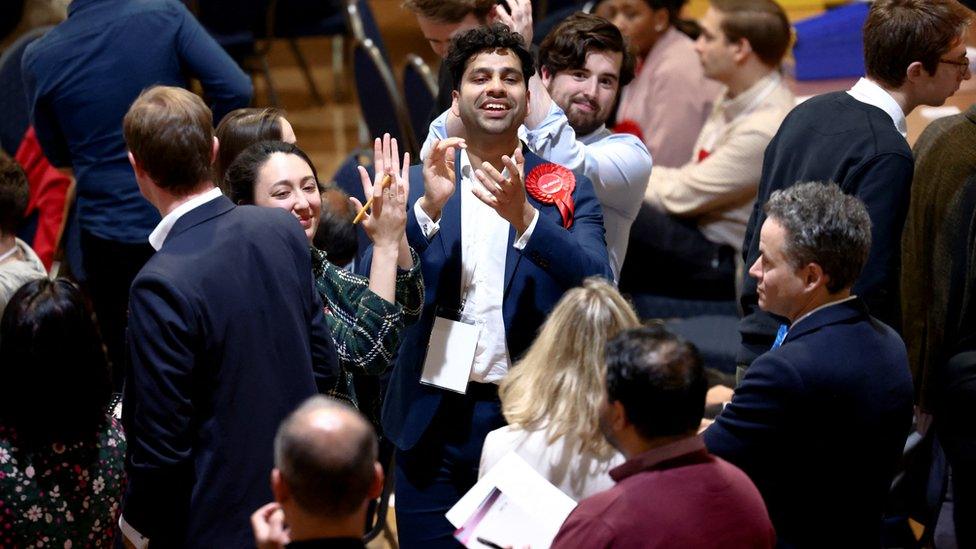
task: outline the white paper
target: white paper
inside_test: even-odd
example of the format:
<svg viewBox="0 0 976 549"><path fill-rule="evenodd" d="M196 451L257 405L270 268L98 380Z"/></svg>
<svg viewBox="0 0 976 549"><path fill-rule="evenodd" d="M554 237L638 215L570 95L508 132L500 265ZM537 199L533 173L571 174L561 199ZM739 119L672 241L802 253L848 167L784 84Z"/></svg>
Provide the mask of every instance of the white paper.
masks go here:
<svg viewBox="0 0 976 549"><path fill-rule="evenodd" d="M537 472L523 459L514 452L509 452L474 485L446 514L447 519L457 528L461 528L479 509L496 488L505 497L494 502L491 508L478 523L477 533L502 546L522 547L528 544L534 549L548 547L568 515L577 505L575 501L549 482ZM526 513L525 520L512 518L513 513ZM471 547L484 547L475 542ZM503 522L496 523L500 516ZM489 536L495 536L501 539L493 539Z"/></svg>
<svg viewBox="0 0 976 549"><path fill-rule="evenodd" d="M493 547L491 544L502 547L519 547L544 548L550 546L555 534L540 529L533 514L520 506L496 488L466 524L455 532L455 537L470 549L482 549Z"/></svg>
<svg viewBox="0 0 976 549"><path fill-rule="evenodd" d="M426 357L421 378L422 383L465 394L475 354L480 331L480 327L436 316L432 329Z"/></svg>

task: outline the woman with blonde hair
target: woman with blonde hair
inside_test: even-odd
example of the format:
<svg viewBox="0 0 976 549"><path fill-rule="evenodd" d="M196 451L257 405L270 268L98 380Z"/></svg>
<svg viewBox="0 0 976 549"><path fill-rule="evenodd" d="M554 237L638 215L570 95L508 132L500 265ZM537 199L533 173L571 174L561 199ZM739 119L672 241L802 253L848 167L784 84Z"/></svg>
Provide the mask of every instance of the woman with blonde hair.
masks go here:
<svg viewBox="0 0 976 549"><path fill-rule="evenodd" d="M514 451L549 481L576 501L614 486L607 471L623 462L623 458L603 437L599 423L605 380L604 348L607 341L622 331L639 326L640 322L631 306L611 284L602 278L593 277L585 280L582 286L568 291L554 308L531 347L501 383L499 390L503 413L509 425L488 433L483 449L479 474L483 475L510 451Z"/></svg>

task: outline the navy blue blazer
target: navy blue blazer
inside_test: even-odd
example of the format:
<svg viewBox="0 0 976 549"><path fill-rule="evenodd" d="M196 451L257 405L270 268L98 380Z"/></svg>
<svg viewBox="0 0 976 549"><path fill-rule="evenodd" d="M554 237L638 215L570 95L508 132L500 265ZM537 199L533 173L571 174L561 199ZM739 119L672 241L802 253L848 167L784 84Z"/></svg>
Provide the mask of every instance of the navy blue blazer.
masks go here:
<svg viewBox="0 0 976 549"><path fill-rule="evenodd" d="M732 400L703 435L709 451L735 464L748 474L763 495L781 546L880 548L881 519L887 494L910 428L913 410L913 387L904 343L891 328L870 316L864 303L858 298L822 309L792 325L782 346L759 356L748 369Z"/></svg>
<svg viewBox="0 0 976 549"><path fill-rule="evenodd" d="M524 250L514 249L515 231L510 225L505 268L503 315L508 349L513 361L527 349L547 315L566 290L579 285L587 276L598 275L613 280L605 241L602 212L590 180L578 172L573 172L576 178L574 223L570 229L563 228L561 215L555 205L543 204L529 196L527 201L541 212L533 233ZM457 189L443 208L439 232L428 242L415 217L413 205L424 193L422 166L412 166L410 173L410 191L407 227L408 241L421 257L426 297L422 316L416 324L406 330L386 396L382 417L384 433L400 450L410 449L418 442L430 423L440 403L444 390L423 385L419 383L431 331L438 306L457 310L460 299L461 271L461 237L460 156L456 162ZM524 148L526 174L546 161Z"/></svg>
<svg viewBox="0 0 976 549"><path fill-rule="evenodd" d="M178 219L162 246L135 278L130 293L129 338L130 364L127 372L123 411L128 444L127 471L129 479L122 514L130 525L161 547L253 547L248 515L272 498L268 480L273 464L273 439L280 421L306 398L332 385L338 372L334 346L313 281L307 240L299 224L286 210L235 205L223 196L197 207Z"/></svg>

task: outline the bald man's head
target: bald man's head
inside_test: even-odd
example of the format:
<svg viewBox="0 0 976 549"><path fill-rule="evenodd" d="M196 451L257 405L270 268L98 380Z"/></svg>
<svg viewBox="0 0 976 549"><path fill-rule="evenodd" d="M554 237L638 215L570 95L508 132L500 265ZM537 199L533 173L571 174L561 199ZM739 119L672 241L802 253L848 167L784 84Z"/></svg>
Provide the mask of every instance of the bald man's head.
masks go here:
<svg viewBox="0 0 976 549"><path fill-rule="evenodd" d="M359 511L369 496L376 477L377 441L372 427L356 410L333 399L316 395L307 400L282 423L275 438L275 464L288 490L302 509L309 513L325 517L344 517Z"/></svg>

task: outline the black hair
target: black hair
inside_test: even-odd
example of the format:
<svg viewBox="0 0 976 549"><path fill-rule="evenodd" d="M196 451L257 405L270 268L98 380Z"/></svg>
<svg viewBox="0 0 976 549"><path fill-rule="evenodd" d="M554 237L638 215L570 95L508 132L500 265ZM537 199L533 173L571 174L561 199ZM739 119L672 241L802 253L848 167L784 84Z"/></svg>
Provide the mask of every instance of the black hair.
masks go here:
<svg viewBox="0 0 976 549"><path fill-rule="evenodd" d="M629 421L643 438L649 439L693 433L700 425L704 412L707 381L702 361L696 349L691 343L659 326L649 326L625 331L607 343L605 356L607 369L606 380L608 400L622 403Z"/></svg>
<svg viewBox="0 0 976 549"><path fill-rule="evenodd" d="M317 183L318 181L317 172L311 160L305 152L296 145L278 141L261 141L248 147L236 157L227 169L224 179L224 183L231 193L231 199L238 204L254 204L254 188L258 178L258 173L270 156L276 153L290 154L298 156L304 160L310 168Z"/></svg>
<svg viewBox="0 0 976 549"><path fill-rule="evenodd" d="M15 428L22 441L41 443L56 441L68 441L94 435L107 418L106 411L112 391L110 370L89 305L80 289L70 280L43 278L29 282L15 292L9 301L0 320L0 404L0 420L6 426Z"/></svg>
<svg viewBox="0 0 976 549"><path fill-rule="evenodd" d="M532 55L526 47L523 37L518 33L512 31L502 23L496 23L488 26L474 28L455 36L452 40L448 53L444 61L452 77L453 90L458 90L465 70L470 59L479 53L501 49L507 49L515 53L521 62L524 84L527 88L529 80L536 70Z"/></svg>

